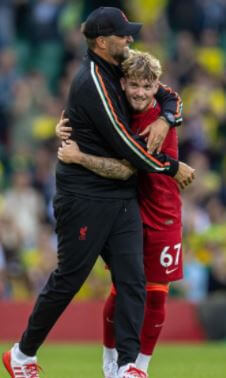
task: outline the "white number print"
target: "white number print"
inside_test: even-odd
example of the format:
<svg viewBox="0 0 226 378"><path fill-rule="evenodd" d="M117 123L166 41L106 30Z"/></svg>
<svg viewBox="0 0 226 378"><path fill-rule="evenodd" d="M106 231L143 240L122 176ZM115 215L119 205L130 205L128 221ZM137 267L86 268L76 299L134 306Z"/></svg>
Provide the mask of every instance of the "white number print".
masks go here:
<svg viewBox="0 0 226 378"><path fill-rule="evenodd" d="M180 254L181 250L181 243L179 243L174 245L173 249L177 251L176 252L175 261L174 259L174 255L171 254L169 250L170 250L170 246L165 246L162 251L160 255L160 264L164 267L166 268L171 266L174 262L174 265L178 265L179 261Z"/></svg>

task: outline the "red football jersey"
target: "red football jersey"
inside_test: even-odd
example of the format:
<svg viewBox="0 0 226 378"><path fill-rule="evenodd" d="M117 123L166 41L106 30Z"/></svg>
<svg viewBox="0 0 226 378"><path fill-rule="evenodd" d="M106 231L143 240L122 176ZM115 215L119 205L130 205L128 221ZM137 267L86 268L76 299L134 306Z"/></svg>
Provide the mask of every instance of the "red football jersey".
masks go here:
<svg viewBox="0 0 226 378"><path fill-rule="evenodd" d="M156 231L164 230L165 231L175 230L181 227L181 203L179 187L175 180L171 177L164 174L138 172L138 196L143 224ZM146 111L142 113L134 113L132 116L132 122L131 126L133 131L138 134L146 128L149 124L153 122L159 117L161 110L160 106L155 100L155 104ZM174 127L169 130L161 151L173 158L178 159L178 138L176 128Z"/></svg>

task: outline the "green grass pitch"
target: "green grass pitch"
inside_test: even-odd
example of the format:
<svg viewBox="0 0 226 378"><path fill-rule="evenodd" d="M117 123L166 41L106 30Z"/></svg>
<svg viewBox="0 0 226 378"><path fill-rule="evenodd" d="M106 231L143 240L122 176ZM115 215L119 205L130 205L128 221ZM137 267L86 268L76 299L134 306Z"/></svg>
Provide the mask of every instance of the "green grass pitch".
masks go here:
<svg viewBox="0 0 226 378"><path fill-rule="evenodd" d="M160 344L157 348L151 364L149 372L150 378L222 378L226 377L226 343L208 343L206 344ZM39 361L44 371L40 377L47 378L102 378L101 366L102 350L101 345L85 344L50 344L46 343L40 350L38 355ZM0 369L0 378L9 377L9 376L1 364ZM0 354L9 347L9 344L0 344Z"/></svg>

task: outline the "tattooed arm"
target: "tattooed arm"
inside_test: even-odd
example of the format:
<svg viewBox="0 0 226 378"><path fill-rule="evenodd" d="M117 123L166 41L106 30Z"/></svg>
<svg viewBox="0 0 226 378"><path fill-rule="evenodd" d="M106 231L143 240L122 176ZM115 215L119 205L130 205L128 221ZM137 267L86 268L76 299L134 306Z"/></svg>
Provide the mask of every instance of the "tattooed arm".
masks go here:
<svg viewBox="0 0 226 378"><path fill-rule="evenodd" d="M111 179L127 180L128 178L136 172L136 169L132 167L132 166L127 160L123 159L124 160L119 160L112 158L107 158L99 157L82 153L82 156L80 162L81 165L86 168L103 177Z"/></svg>
<svg viewBox="0 0 226 378"><path fill-rule="evenodd" d="M58 152L58 158L62 161L66 163L74 163L79 164L97 174L103 177L111 179L127 180L130 176L137 172L136 170L126 159L120 160L112 158L107 158L95 156L87 154L81 152L76 142L68 139L67 143L63 142L62 147L59 147Z"/></svg>

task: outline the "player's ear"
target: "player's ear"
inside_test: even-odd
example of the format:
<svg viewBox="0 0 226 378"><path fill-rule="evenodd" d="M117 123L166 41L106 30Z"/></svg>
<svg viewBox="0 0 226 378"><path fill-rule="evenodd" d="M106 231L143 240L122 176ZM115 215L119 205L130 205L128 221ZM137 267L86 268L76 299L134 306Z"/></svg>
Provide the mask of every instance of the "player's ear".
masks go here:
<svg viewBox="0 0 226 378"><path fill-rule="evenodd" d="M122 77L120 80L121 87L124 92L125 89L125 78Z"/></svg>

